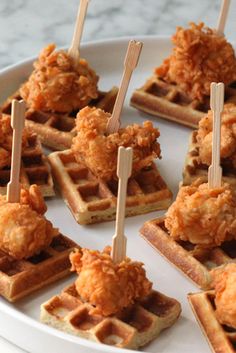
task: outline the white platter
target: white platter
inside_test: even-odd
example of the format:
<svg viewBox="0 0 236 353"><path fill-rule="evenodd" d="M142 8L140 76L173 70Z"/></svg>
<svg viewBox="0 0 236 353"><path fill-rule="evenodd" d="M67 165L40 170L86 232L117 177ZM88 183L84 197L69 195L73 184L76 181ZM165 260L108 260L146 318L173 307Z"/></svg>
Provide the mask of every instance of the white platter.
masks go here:
<svg viewBox="0 0 236 353"><path fill-rule="evenodd" d="M139 236L139 230L144 222L161 214L156 212L126 219L126 233L128 240L128 254L131 258L144 262L148 277L152 280L156 289L179 300L182 305L182 315L175 325L161 334L155 341L142 349L147 352L178 353L209 353L210 350L194 318L186 298L187 293L199 290L160 256ZM40 304L59 292L66 285L73 281L73 276L40 291L13 305L0 298L0 335L31 353L62 353L129 352L128 350L116 349L112 347L95 343L66 334L39 323ZM150 75L155 67L169 54L171 47L170 39L162 37L140 37L144 44L139 64L132 78L122 116L123 124L134 122L141 123L148 118L154 122L160 129L161 135L160 140L162 151L162 160L157 162L162 175L173 192L176 193L181 176L190 129L142 114L129 107L129 102L132 91L136 88L141 86ZM48 209L47 216L64 234L69 236L82 246L100 250L106 245L111 243L111 238L114 232L114 222L105 223L91 226L80 226L74 220L69 210L61 199L57 197L47 201ZM122 38L107 41L85 44L82 49L82 54L101 77L100 84L100 89L108 89L112 86L119 84L121 78L124 57L129 38ZM32 69L32 58L0 72L0 102L4 99L18 87L20 83L24 81Z"/></svg>

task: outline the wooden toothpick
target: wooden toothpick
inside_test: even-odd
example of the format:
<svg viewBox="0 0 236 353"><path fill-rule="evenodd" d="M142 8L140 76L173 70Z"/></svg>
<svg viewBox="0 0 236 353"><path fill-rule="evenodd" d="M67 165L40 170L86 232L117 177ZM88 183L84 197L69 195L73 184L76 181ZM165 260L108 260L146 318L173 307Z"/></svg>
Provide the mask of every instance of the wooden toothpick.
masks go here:
<svg viewBox="0 0 236 353"><path fill-rule="evenodd" d="M224 83L211 83L211 89L210 106L213 113L213 131L212 154L212 162L208 170L208 184L209 188L221 187L222 169L220 165L220 158L221 136L221 112L223 111L224 103Z"/></svg>
<svg viewBox="0 0 236 353"><path fill-rule="evenodd" d="M69 56L73 59L75 63L79 60L80 54L80 44L84 25L84 21L86 16L87 9L89 0L80 0L80 3L77 15L77 17L75 25L74 32L71 45L68 51Z"/></svg>
<svg viewBox="0 0 236 353"><path fill-rule="evenodd" d="M108 122L107 127L107 135L115 132L119 130L120 124L120 116L124 101L132 74L133 71L137 65L141 51L143 43L141 42L136 42L135 40L131 40L129 43L124 63L124 69L122 78L120 86L114 107L112 115Z"/></svg>
<svg viewBox="0 0 236 353"><path fill-rule="evenodd" d="M230 0L222 0L221 8L220 11L220 15L219 15L217 27L216 31L218 35L224 35L224 31L227 18L229 8L230 4Z"/></svg>
<svg viewBox="0 0 236 353"><path fill-rule="evenodd" d="M18 101L14 99L12 102L11 121L11 125L13 129L12 153L11 162L11 168L10 181L7 186L7 201L12 203L20 201L20 185L19 178L20 174L21 158L22 136L22 132L24 127L25 119L25 104L24 100Z"/></svg>
<svg viewBox="0 0 236 353"><path fill-rule="evenodd" d="M118 153L117 175L119 179L118 192L117 203L116 222L116 226L115 235L113 236L112 249L112 258L115 263L119 263L126 258L126 244L127 240L124 234L124 229L125 211L127 188L128 178L130 177L132 169L133 150L129 146L129 148L120 147Z"/></svg>

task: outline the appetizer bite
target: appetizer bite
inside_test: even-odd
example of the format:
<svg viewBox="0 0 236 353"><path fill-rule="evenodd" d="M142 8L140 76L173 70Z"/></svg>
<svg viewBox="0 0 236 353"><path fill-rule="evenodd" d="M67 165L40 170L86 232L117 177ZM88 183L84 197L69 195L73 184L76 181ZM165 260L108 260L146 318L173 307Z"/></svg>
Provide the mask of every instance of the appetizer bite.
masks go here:
<svg viewBox="0 0 236 353"><path fill-rule="evenodd" d="M22 138L22 146L21 165L20 178L21 184L28 188L31 184L36 184L39 186L44 197L50 197L55 195L53 181L47 158L43 152L41 144L36 134L32 132L27 128L24 128ZM11 120L9 115L3 114L0 117L0 194L6 195L7 185L10 179L11 161L13 131L11 125Z"/></svg>
<svg viewBox="0 0 236 353"><path fill-rule="evenodd" d="M56 50L55 44L50 44L41 51L38 58L33 65L34 69L27 81L23 84L17 92L7 99L1 109L3 113L9 114L12 99L24 99L27 107L26 116L26 124L31 130L37 134L44 145L55 150L62 150L70 148L73 136L75 135L75 117L78 111L88 105L99 107L109 112L112 110L117 93L117 88L113 87L109 92L101 92L98 88L98 76L95 71L91 68L88 62L80 56L80 42L82 34L83 26L88 4L88 0L81 0L71 46L68 51L64 50Z"/></svg>
<svg viewBox="0 0 236 353"><path fill-rule="evenodd" d="M195 315L197 320L213 351L216 353L220 351L223 352L235 353L236 323L236 263L231 263L212 272L213 280L213 290L200 293L189 294L188 297L191 307Z"/></svg>
<svg viewBox="0 0 236 353"><path fill-rule="evenodd" d="M229 183L222 183L222 170L220 164L220 154L221 146L220 142L221 126L221 112L223 109L223 84L218 84L212 83L211 102L211 108L213 112L213 143L211 163L208 169L208 183L202 184L202 180L196 180L192 185L180 187L176 200L170 207L167 212L165 218L155 219L145 223L141 230L141 234L159 251L171 262L199 286L204 289L208 289L212 287L212 278L210 270L235 259L236 239L236 196L235 189Z"/></svg>
<svg viewBox="0 0 236 353"><path fill-rule="evenodd" d="M117 207L116 230L113 238L112 251L110 247L106 247L103 252L87 249L78 250L70 254L70 258L72 265L72 271L76 271L79 275L74 284L63 290L60 295L55 296L41 306L41 321L49 325L69 333L94 341L122 348L136 349L148 343L158 336L162 330L174 324L181 312L181 307L178 301L152 289L152 284L147 278L142 262L133 261L126 256L126 239L124 233L125 204L128 179L131 173L132 165L132 149L120 147L119 151L117 175L119 179L119 187Z"/></svg>
<svg viewBox="0 0 236 353"><path fill-rule="evenodd" d="M233 85L236 79L236 59L233 47L222 34L223 30L209 28L202 23L197 24L190 23L189 28L177 27L176 33L172 36L173 48L170 56L163 61L162 65L156 68L152 77L146 82L144 86L134 92L131 101L131 105L142 111L185 125L196 128L199 121L209 109L210 87L211 82L223 82L226 86L226 93L225 102L235 100L236 91ZM225 10L223 6L220 18ZM225 7L228 2L224 2Z"/></svg>
<svg viewBox="0 0 236 353"><path fill-rule="evenodd" d="M213 125L213 119L212 112L208 110L208 113L200 120L198 130L193 131L190 136L190 141L183 172L183 181L184 185L188 185L200 178L202 182L207 182L207 169L211 162L212 145ZM224 109L222 113L221 132L221 137L220 154L223 177L223 181L227 182L233 186L236 186L236 133L235 129L236 117L236 105L232 103L224 104Z"/></svg>
<svg viewBox="0 0 236 353"><path fill-rule="evenodd" d="M55 152L49 155L49 159L53 173L58 184L64 199L69 206L77 222L81 224L86 224L115 219L117 192L117 182L116 171L118 148L121 146L133 148L132 174L128 186L128 190L126 214L128 216L140 214L159 209L167 208L170 203L172 195L159 173L154 162L154 158L161 158L160 146L157 140L160 134L150 121L146 121L142 126L135 124L120 128L120 115L131 75L137 63L141 47L140 43L131 40L128 48L123 77L112 114L108 113L101 109L88 107L83 108L77 115L76 122L76 135L73 140L71 149L63 152Z"/></svg>
<svg viewBox="0 0 236 353"><path fill-rule="evenodd" d="M21 187L19 180L21 156L22 138L24 123L25 106L23 101L19 102L14 99L12 111L11 124L13 131L13 136L11 160L11 171L10 180L7 186L7 196L0 196L0 294L8 300L13 302L54 281L69 274L69 251L75 248L76 244L64 236L60 234L44 216L47 208L42 195L40 189L37 185L32 185L27 189Z"/></svg>

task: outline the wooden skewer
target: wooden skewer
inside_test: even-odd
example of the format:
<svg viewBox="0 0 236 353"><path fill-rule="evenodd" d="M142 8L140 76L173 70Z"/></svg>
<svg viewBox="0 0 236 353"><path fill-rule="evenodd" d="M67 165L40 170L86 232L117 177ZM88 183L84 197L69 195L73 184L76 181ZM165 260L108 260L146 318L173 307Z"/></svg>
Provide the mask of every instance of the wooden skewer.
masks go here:
<svg viewBox="0 0 236 353"><path fill-rule="evenodd" d="M128 148L120 147L118 153L117 176L119 177L118 194L117 203L116 222L116 226L115 235L113 236L112 249L112 258L115 263L119 263L126 258L126 244L127 240L124 234L124 229L125 211L127 188L128 178L130 177L132 169L133 152L132 148Z"/></svg>
<svg viewBox="0 0 236 353"><path fill-rule="evenodd" d="M13 131L12 153L11 162L11 168L10 181L7 186L7 201L12 203L20 201L20 185L19 178L20 174L21 158L22 136L22 132L24 127L25 119L25 103L23 100L19 101L15 100L12 101L11 124Z"/></svg>
<svg viewBox="0 0 236 353"><path fill-rule="evenodd" d="M143 43L141 42L136 42L135 40L131 40L129 43L124 63L124 69L122 78L120 86L114 107L112 115L108 122L107 127L107 135L115 132L119 130L120 124L120 117L121 111L123 107L124 101L132 74L133 71L137 65L141 51Z"/></svg>
<svg viewBox="0 0 236 353"><path fill-rule="evenodd" d="M208 182L209 188L221 187L222 173L222 169L220 165L220 158L221 136L221 112L223 111L224 103L224 83L211 83L211 89L210 106L213 113L213 132L212 155L212 163L208 170Z"/></svg>
<svg viewBox="0 0 236 353"><path fill-rule="evenodd" d="M230 4L230 0L222 0L221 8L216 31L218 35L224 35L224 31L227 18L229 8Z"/></svg>
<svg viewBox="0 0 236 353"><path fill-rule="evenodd" d="M87 9L89 0L80 0L80 3L77 15L74 32L72 40L71 45L68 51L69 56L73 59L75 63L79 60L80 54L80 44L84 25L84 21L86 16Z"/></svg>

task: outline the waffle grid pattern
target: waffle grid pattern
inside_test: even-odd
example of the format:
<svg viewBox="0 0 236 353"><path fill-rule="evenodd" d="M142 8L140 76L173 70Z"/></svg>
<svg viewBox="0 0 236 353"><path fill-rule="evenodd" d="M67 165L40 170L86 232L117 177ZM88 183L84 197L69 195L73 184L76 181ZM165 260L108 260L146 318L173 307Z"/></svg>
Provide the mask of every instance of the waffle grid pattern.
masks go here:
<svg viewBox="0 0 236 353"><path fill-rule="evenodd" d="M51 174L50 167L47 157L43 153L41 144L36 134L31 134L27 142L27 146L22 152L22 159L20 175L20 181L24 186L28 187L32 184L37 184L41 189L42 193L44 197L50 197L55 195L53 182ZM0 194L5 195L7 189L7 185L10 180L10 166L0 169Z"/></svg>
<svg viewBox="0 0 236 353"><path fill-rule="evenodd" d="M186 95L177 85L168 83L154 75L139 89L135 90L131 99L131 105L140 110L155 116L161 117L193 128L198 128L198 123L210 108L209 103L209 97L206 97L203 103L197 100L193 100ZM236 90L234 82L233 84L225 88L225 102L236 102Z"/></svg>
<svg viewBox="0 0 236 353"><path fill-rule="evenodd" d="M64 199L71 210L77 222L81 224L87 224L110 220L115 218L116 212L117 192L118 186L116 180L106 183L98 179L83 165L77 163L71 150L51 153L48 157L51 166L53 174ZM172 194L163 180L154 164L152 166L143 170L136 176L130 179L128 183L126 207L126 215L130 216L145 213L156 210L168 208L171 202Z"/></svg>
<svg viewBox="0 0 236 353"><path fill-rule="evenodd" d="M45 250L38 254L26 260L16 260L0 250L0 294L10 302L14 302L21 298L42 287L70 274L70 269L71 265L69 259L69 253L78 247L77 244L62 234L60 234L54 238L50 246Z"/></svg>
<svg viewBox="0 0 236 353"><path fill-rule="evenodd" d="M106 317L95 315L91 312L92 307L89 303L84 303L77 293L73 283L59 295L55 296L45 303L41 305L41 321L49 325L66 332L83 338L113 346L124 348L137 349L157 337L162 330L172 325L180 315L181 307L178 301L168 297L156 291L152 291L151 294L142 301L135 304L114 316Z"/></svg>

